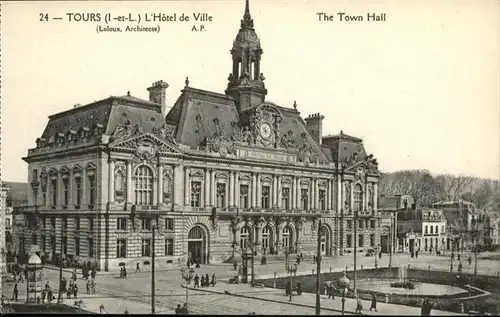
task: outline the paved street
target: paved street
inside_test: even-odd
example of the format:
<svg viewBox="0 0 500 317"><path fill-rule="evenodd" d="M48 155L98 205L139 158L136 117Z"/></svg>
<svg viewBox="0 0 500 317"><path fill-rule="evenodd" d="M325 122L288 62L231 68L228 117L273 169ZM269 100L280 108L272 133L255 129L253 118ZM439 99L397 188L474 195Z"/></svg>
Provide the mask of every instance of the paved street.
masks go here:
<svg viewBox="0 0 500 317"><path fill-rule="evenodd" d="M209 274L216 273L219 283L217 288L220 292L212 293L201 291L188 291L188 298L190 314L246 314L252 312L259 314L314 314L314 308L294 305L288 305L287 298L282 294L283 290L268 290L251 288L247 285L228 285L222 282L235 274L231 265L207 265L195 270L197 274ZM79 276L79 298L82 298L90 311L99 311L99 307L102 303L108 313L123 313L126 309L131 313L147 313L151 311L151 297L150 270L136 273L129 269L128 279L119 279L119 272L98 272L97 277L96 290L97 294L93 296L85 295L85 281ZM170 269L158 269L156 273L156 313L172 313L176 306L186 301L186 290L181 286L180 269L174 267ZM393 266L410 264L416 268L427 268L430 264L432 269L443 270L449 270L449 257L440 257L425 255L420 255L418 259L412 259L406 254L398 254L393 256ZM352 270L352 257L325 258L322 271L327 273L331 266L333 271L338 271L347 265ZM255 263L256 275L272 277L274 272L279 276L284 274L284 263L277 263L262 265ZM412 315L419 312L419 308L403 307L404 313L399 305L381 304L380 312L385 314L407 314ZM478 269L479 273L487 272L494 275L498 269L497 261L485 260L480 262ZM59 274L58 270L46 268L44 274L54 288L57 284ZM311 260L300 263L299 270L302 274L309 274L317 267ZM358 268L365 267L374 267L374 257L359 256L358 261ZM231 292L245 292L253 298L226 296L221 288L227 289ZM306 294L293 302L304 301L304 305L314 305L314 300L307 299L309 295L314 299L314 294ZM329 303L326 299L322 302L334 309L341 309L339 299ZM12 283L4 283L4 294L10 298L12 294ZM383 259L378 261L379 266L387 266L390 257L384 255ZM19 284L19 297L24 298L26 284ZM463 260L464 270L474 270L467 263ZM68 280L72 274L68 271L64 271L64 275ZM390 308L385 311L381 308L385 305ZM350 305L347 301L347 310L351 310ZM268 301L271 296L277 301ZM366 302L363 307L369 307Z"/></svg>

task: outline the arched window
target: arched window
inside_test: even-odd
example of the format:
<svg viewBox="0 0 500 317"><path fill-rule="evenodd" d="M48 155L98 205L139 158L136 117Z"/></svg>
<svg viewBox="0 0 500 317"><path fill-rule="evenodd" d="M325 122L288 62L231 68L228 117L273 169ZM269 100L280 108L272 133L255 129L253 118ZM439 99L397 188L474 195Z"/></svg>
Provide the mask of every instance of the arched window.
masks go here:
<svg viewBox="0 0 500 317"><path fill-rule="evenodd" d="M153 204L153 174L152 170L148 167L143 165L136 169L135 176L135 203L138 205L149 205Z"/></svg>
<svg viewBox="0 0 500 317"><path fill-rule="evenodd" d="M283 248L286 249L290 248L291 244L291 230L289 226L285 226L283 229L282 234L282 240Z"/></svg>
<svg viewBox="0 0 500 317"><path fill-rule="evenodd" d="M247 226L245 226L241 228L240 233L240 245L241 249L245 249L249 247L249 242L250 228Z"/></svg>
<svg viewBox="0 0 500 317"><path fill-rule="evenodd" d="M354 186L353 192L354 198L353 196L354 202L354 211L361 211L364 209L362 208L363 204L362 189L361 185L358 184Z"/></svg>
<svg viewBox="0 0 500 317"><path fill-rule="evenodd" d="M264 248L268 248L270 247L270 243L271 231L269 227L267 226L262 229L262 247Z"/></svg>

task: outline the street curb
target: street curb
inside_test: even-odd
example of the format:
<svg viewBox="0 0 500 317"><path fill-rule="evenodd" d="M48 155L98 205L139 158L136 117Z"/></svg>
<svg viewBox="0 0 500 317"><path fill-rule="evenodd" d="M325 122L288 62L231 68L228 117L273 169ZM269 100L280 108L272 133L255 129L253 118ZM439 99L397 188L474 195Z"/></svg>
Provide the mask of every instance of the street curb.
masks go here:
<svg viewBox="0 0 500 317"><path fill-rule="evenodd" d="M238 294L234 293L230 293L229 296L239 297L270 302L274 302L275 303L292 305L301 307L310 308L315 308L315 306L308 305L291 302L285 302L277 300L269 299L262 298L245 295ZM183 288L187 288L190 290L197 291L201 291L216 294L223 295L227 295L227 294L215 291L213 291L206 289L198 289L187 287L183 285L180 286ZM342 310L335 309L329 308L321 308L321 310L325 310L340 313L342 313ZM344 312L349 314L356 315L361 315L351 311L345 310Z"/></svg>

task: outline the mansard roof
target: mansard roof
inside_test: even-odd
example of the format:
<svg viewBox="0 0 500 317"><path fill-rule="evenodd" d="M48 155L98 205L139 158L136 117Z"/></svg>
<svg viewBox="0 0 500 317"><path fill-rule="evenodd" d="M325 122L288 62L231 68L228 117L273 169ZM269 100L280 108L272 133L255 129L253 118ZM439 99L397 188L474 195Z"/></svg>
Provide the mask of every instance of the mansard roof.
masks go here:
<svg viewBox="0 0 500 317"><path fill-rule="evenodd" d="M324 136L322 139L322 148L327 149L331 152L331 160L337 162L341 162L348 158L354 156L355 152L359 159L364 159L367 155L361 139L356 137L345 134L341 131L339 135L334 135Z"/></svg>

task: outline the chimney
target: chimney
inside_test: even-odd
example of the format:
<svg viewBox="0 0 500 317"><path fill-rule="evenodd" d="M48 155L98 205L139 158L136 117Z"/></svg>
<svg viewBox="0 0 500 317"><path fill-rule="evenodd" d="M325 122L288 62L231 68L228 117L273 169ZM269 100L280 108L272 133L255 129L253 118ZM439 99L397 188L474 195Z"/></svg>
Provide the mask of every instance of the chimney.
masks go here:
<svg viewBox="0 0 500 317"><path fill-rule="evenodd" d="M149 92L149 101L155 103L159 104L161 105L161 109L162 117L165 118L166 114L166 90L169 86L167 83L162 80L159 81L155 82L154 82L151 87L147 88Z"/></svg>
<svg viewBox="0 0 500 317"><path fill-rule="evenodd" d="M322 121L325 117L319 113L315 113L317 114L312 114L305 118L306 126L308 130L312 136L315 140L317 142L322 145Z"/></svg>

